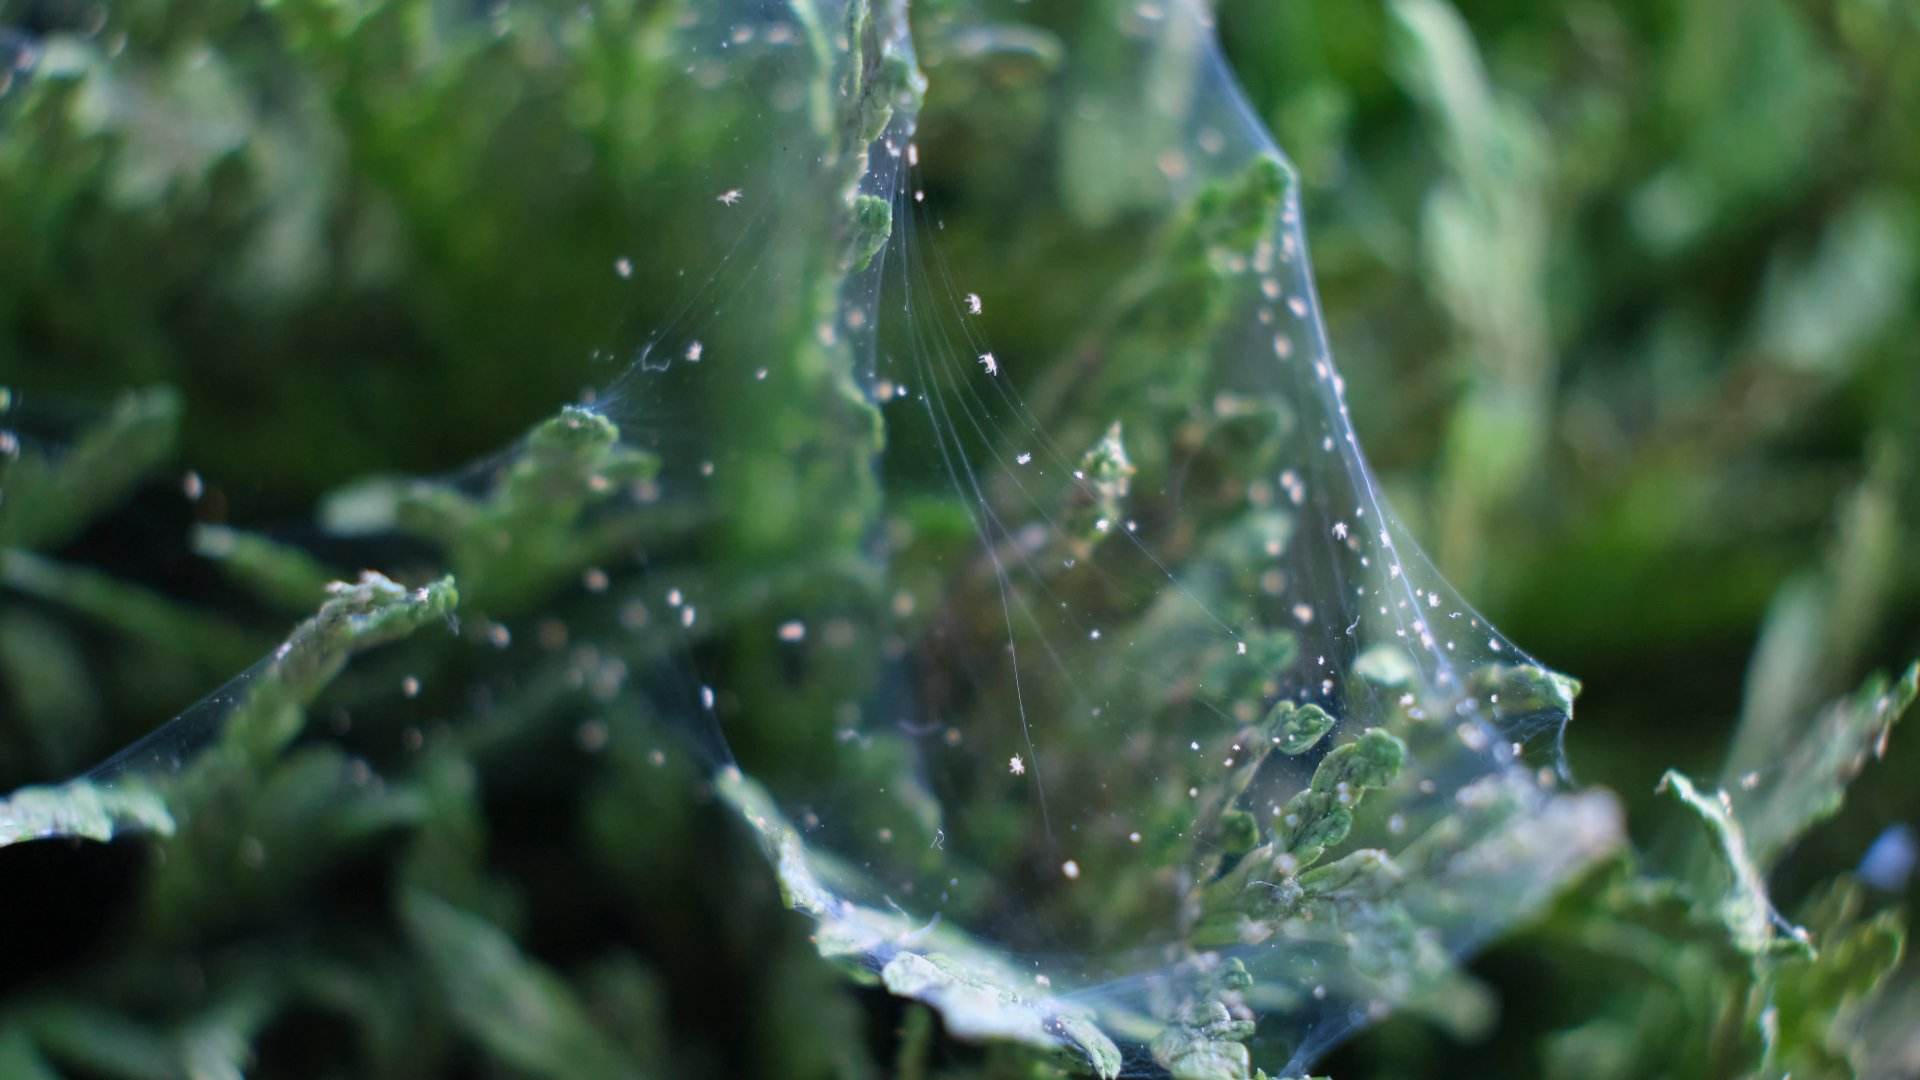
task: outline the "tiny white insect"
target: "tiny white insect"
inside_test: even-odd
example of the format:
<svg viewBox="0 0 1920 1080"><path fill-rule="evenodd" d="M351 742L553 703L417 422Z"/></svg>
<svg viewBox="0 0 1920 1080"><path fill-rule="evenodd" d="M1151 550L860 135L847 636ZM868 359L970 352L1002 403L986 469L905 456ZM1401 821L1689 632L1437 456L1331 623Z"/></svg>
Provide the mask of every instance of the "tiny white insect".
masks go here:
<svg viewBox="0 0 1920 1080"><path fill-rule="evenodd" d="M1344 522L1336 522L1332 529L1332 533L1335 538L1339 540L1345 540L1349 534L1349 526Z"/></svg>
<svg viewBox="0 0 1920 1080"><path fill-rule="evenodd" d="M986 373L990 376L997 376L998 370L998 365L994 355L990 352L981 354L978 358L978 361L983 367Z"/></svg>
<svg viewBox="0 0 1920 1080"><path fill-rule="evenodd" d="M1020 755L1016 754L1009 759L1009 770L1011 775L1018 776L1024 775L1026 771L1026 766Z"/></svg>
<svg viewBox="0 0 1920 1080"><path fill-rule="evenodd" d="M1016 457L1017 464L1024 465L1028 464L1032 458L1031 452L1021 452Z"/></svg>
<svg viewBox="0 0 1920 1080"><path fill-rule="evenodd" d="M981 298L976 293L968 293L965 298L967 309L970 314L977 315L981 314L983 309Z"/></svg>
<svg viewBox="0 0 1920 1080"><path fill-rule="evenodd" d="M725 191L716 197L716 201L727 206L732 206L739 202L743 196L742 189L735 188Z"/></svg>
<svg viewBox="0 0 1920 1080"><path fill-rule="evenodd" d="M686 357L689 362L699 362L702 358L704 347L702 343L696 340L690 343L686 351Z"/></svg>

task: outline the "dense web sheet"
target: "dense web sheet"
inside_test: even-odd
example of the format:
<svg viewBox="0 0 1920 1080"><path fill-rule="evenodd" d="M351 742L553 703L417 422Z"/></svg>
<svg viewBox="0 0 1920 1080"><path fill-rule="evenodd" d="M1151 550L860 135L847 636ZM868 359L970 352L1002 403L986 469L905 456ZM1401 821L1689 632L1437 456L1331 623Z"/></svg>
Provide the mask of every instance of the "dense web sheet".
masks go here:
<svg viewBox="0 0 1920 1080"><path fill-rule="evenodd" d="M942 10L916 28L932 79L921 73L904 7L733 1L668 10L652 44L686 60L661 113L698 110L719 140L656 132L704 186L652 191L673 212L608 266L634 299L606 336L607 385L496 457L431 485L372 485L336 498L323 516L338 533L403 532L438 543L453 580L405 588L374 576L348 588L285 650L93 775L81 810L42 791L8 803L11 836L172 827L159 792L236 722L302 704L351 653L458 610L461 639L505 665L555 640L607 715L644 718L662 759L690 754L761 839L789 904L817 920L820 950L862 976L937 1007L956 1036L1023 1041L1100 1075L1237 1076L1298 1071L1343 1034L1400 1006L1454 1018L1474 996L1457 982L1456 957L1528 913L1619 836L1606 798L1565 792L1557 745L1576 687L1530 659L1452 592L1382 500L1358 446L1317 306L1293 172L1240 98L1197 3L1049 5L1009 23ZM998 216L1005 249L945 245L946 213ZM1072 238L1072 249L1036 253L1019 241L1021 224L1044 220ZM915 131L923 93L952 93L940 141ZM970 205L926 184L944 175L994 193ZM687 265L651 258L650 249L707 253Z"/></svg>

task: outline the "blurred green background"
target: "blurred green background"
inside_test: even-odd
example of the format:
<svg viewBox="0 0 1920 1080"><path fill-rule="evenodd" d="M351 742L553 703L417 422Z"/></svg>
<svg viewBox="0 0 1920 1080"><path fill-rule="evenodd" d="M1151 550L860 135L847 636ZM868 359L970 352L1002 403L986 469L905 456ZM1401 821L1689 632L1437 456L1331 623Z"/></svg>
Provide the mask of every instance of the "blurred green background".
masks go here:
<svg viewBox="0 0 1920 1080"><path fill-rule="evenodd" d="M1448 578L1515 641L1587 685L1566 749L1577 778L1619 790L1640 844L1661 845L1654 783L1668 766L1712 777L1742 716L1802 714L1920 651L1920 124L1920 7L1902 0L1342 4L1225 0L1216 8L1226 56L1298 171L1321 298L1361 439L1398 509ZM21 435L57 444L132 389L174 387L139 407L180 414L178 456L209 492L190 505L171 471L58 553L215 612L221 629L191 643L120 635L12 594L0 596L0 672L10 713L59 715L60 726L0 724L0 782L39 782L82 768L216 685L285 626L227 594L180 540L189 521L234 521L302 540L301 521L322 493L372 472L442 472L491 451L619 369L599 353L636 312L609 268L657 218L675 163L631 114L646 88L633 57L518 33L459 35L447 27L516 23L517 5L0 1L0 83L0 384L15 388ZM854 994L811 961L798 927L757 925L744 895L771 911L771 887L737 837L699 896L634 882L606 907L655 905L641 947L664 990L640 995L682 1070L761 1075L887 1074L890 1060L856 1017L891 1007ZM989 211L1021 178L980 164L969 87L1013 76L955 46L960 5L926 0L920 46L932 77L923 125L925 184L959 259L998 242ZM1522 942L1494 949L1477 968L1511 994L1491 1044L1460 1049L1412 1023L1390 1023L1341 1052L1335 1075L1526 1071L1535 1041L1570 1017ZM1920 821L1920 739L1899 737L1849 792L1847 811L1790 854L1774 880L1783 907L1858 859L1887 825ZM4 888L130 873L102 855L13 855ZM667 866L727 831L712 812L662 809L655 858ZM505 862L566 874L567 855L533 821L495 837ZM593 5L607 40L658 32L653 6ZM1047 337L1044 303L1016 303L993 327L1010 348ZM1049 236L1024 236L995 263L1042 283ZM13 989L89 955L84 940L20 961ZM22 673L76 654L90 659L51 699ZM838 1019L779 1023L780 1003L804 999ZM727 1001L687 1001L672 986L727 986ZM120 51L135 59L111 85L97 69ZM658 249L639 260L666 277L681 259ZM438 34L467 42L451 55L420 47ZM294 1024L293 1045L326 1039Z"/></svg>

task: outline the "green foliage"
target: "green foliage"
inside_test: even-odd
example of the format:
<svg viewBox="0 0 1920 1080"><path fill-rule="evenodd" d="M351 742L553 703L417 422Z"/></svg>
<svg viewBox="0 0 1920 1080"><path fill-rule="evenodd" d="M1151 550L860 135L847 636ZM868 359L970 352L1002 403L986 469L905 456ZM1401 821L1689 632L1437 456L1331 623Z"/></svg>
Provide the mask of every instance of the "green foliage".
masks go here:
<svg viewBox="0 0 1920 1080"><path fill-rule="evenodd" d="M125 498L139 481L174 454L181 409L178 394L163 389L127 394L97 422L86 427L82 436L56 452L42 445L23 446L11 431L0 450L0 548L52 550L71 538L93 518ZM10 406L10 392L0 387L0 423L4 423Z"/></svg>
<svg viewBox="0 0 1920 1080"><path fill-rule="evenodd" d="M1117 1076L1123 1061L1118 1047L1084 1012L1045 993L1044 985L1019 977L1011 963L950 930L916 928L902 916L842 901L822 881L812 854L760 785L732 770L720 778L719 792L754 830L779 879L782 898L788 907L812 916L818 923L813 940L823 956L848 962L857 976L863 974L861 964L884 945L892 953L878 973L880 982L893 994L927 1003L939 1012L949 1033L966 1040L1007 1042L1034 1048L1106 1079Z"/></svg>
<svg viewBox="0 0 1920 1080"><path fill-rule="evenodd" d="M495 926L426 893L411 893L402 898L402 917L410 935L442 989L457 1026L505 1065L527 1075L547 1077L635 1077L645 1075L611 1036L603 1034L565 981L522 955L510 936Z"/></svg>
<svg viewBox="0 0 1920 1080"><path fill-rule="evenodd" d="M105 841L124 828L168 834L176 827L162 797L138 784L121 789L105 789L91 782L82 780L51 787L31 787L17 790L0 803L0 845L45 837L68 836Z"/></svg>
<svg viewBox="0 0 1920 1080"><path fill-rule="evenodd" d="M259 653L263 640L218 616L205 614L140 585L127 583L90 567L70 565L20 549L0 549L0 581L18 594L38 599L111 629L132 640L201 663L211 669L231 671L246 664Z"/></svg>
<svg viewBox="0 0 1920 1080"><path fill-rule="evenodd" d="M585 521L590 512L626 495L657 474L657 457L618 442L618 428L605 417L579 407L569 407L528 433L523 452L515 454L485 495L477 499L450 482L391 483L377 480L335 494L328 509L336 527L362 532L396 529L435 543L448 552L448 564L480 610L509 615L546 596L558 582L590 564L629 549L638 540L632 515Z"/></svg>
<svg viewBox="0 0 1920 1080"><path fill-rule="evenodd" d="M196 722L170 729L161 738L133 747L98 775L51 788L24 788L0 803L0 846L41 837L72 835L105 841L121 829L175 831L175 819L167 794L153 790L154 781L141 771L156 764L164 771L211 747L178 782L188 792L224 773L250 774L268 764L303 727L305 706L342 670L353 653L398 640L433 619L448 616L459 601L449 578L410 591L371 571L356 584L334 583L331 597L313 617L299 625L271 656L215 694L205 721L218 726L209 732Z"/></svg>
<svg viewBox="0 0 1920 1080"><path fill-rule="evenodd" d="M1670 772L1663 783L1706 824L1713 850L1693 863L1698 868L1677 877L1649 876L1623 863L1602 876L1599 888L1569 896L1547 931L1620 972L1603 1015L1556 1035L1545 1049L1551 1072L1563 1076L1637 1076L1657 1068L1680 1068L1703 1075L1850 1075L1871 1067L1857 1033L1866 1009L1883 989L1904 953L1905 924L1894 910L1867 914L1864 888L1842 876L1806 902L1797 923L1782 918L1768 893L1766 879L1781 850L1839 807L1821 783L1787 789L1801 800L1784 816L1795 824L1759 849L1749 839L1751 825L1772 826L1784 820L1778 796L1755 802L1700 790L1682 775ZM1907 670L1894 697L1881 677L1829 708L1844 711L1855 702L1878 703L1882 733L1912 701L1918 665ZM1788 754L1809 754L1833 732L1818 723L1802 730Z"/></svg>
<svg viewBox="0 0 1920 1080"><path fill-rule="evenodd" d="M624 293L606 268L632 255L643 295L667 294L714 239L662 208L708 203L748 165L732 136L754 117L670 92L677 4L503 7L498 32L431 4L109 5L101 33L56 28L0 97L0 433L0 769L0 843L119 834L145 861L94 938L19 970L0 999L0 1075L148 1076L270 1074L1111 1076L1145 1061L1182 1078L1244 1078L1289 984L1252 981L1234 953L1253 944L1356 974L1341 999L1394 1001L1405 1015L1337 1062L1338 1072L1841 1077L1885 1068L1913 999L1899 905L1846 873L1883 823L1912 818L1913 740L1889 740L1917 679L1862 676L1920 652L1920 576L1907 552L1920 498L1920 337L1916 15L1870 0L1454 6L1217 5L1231 59L1286 149L1192 192L1171 229L1142 237L1130 217L1170 190L1160 165L1128 150L1168 121L1153 104L1208 63L1198 41L1173 41L1136 66L1129 36L1069 5L1000 25L930 2L918 31L933 80L879 47L884 12L853 4L846 25L805 27L821 57L844 35L857 61L802 88L830 176L746 195L837 205L835 232L777 244L765 276L802 285L764 312L764 348L808 377L725 435L760 467L722 475L716 565L771 584L761 593L714 580L694 645L763 666L782 598L831 591L880 607L859 555L877 524L911 533L908 568L967 552L965 508L931 497L883 523L869 460L885 433L838 348L813 333L838 291L905 223L861 188L866 139L927 94L925 177L960 275L984 282L1004 356L1065 356L1022 387L1038 418L1098 418L1058 436L1091 482L1052 492L1075 558L1096 558L1115 524L1166 503L1133 476L1192 459L1192 544L1179 587L1258 629L1197 659L1174 604L1129 626L1168 668L1104 674L1099 693L1154 712L1138 745L1074 748L1169 762L1140 799L1146 871L1068 910L1105 929L1177 923L1182 951L1151 1015L1096 1018L1007 955L884 907L857 869L814 852L753 779L722 772L711 785L634 689L662 634L595 571L688 525L650 499L665 462L593 405L551 410L611 372L594 354ZM1266 705L1265 678L1299 656L1300 638L1252 604L1264 553L1309 540L1235 478L1273 477L1300 418L1231 394L1196 403L1193 388L1228 309L1230 273L1285 211L1305 214L1358 429L1414 530L1495 621L1591 685L1567 755L1581 781L1624 791L1640 854L1622 853L1619 806L1600 794L1527 804L1518 785L1479 784L1392 857L1372 844L1418 789L1421 740L1455 736L1405 717L1354 737L1316 706ZM1451 878L1490 881L1473 919L1527 911L1540 866L1585 876L1472 980L1418 930L1464 916L1428 907ZM734 733L802 777L824 770L807 718L873 673L819 664L738 707L792 726ZM888 738L875 738L853 816L930 846L945 823ZM1511 718L1566 710L1580 685L1540 667L1492 665L1467 680ZM1192 801L1173 715L1197 700L1237 755L1227 782ZM153 479L178 462L207 479L189 552L127 559L180 485ZM291 615L307 621L165 741L82 779L58 784L270 651ZM1350 674L1395 698L1418 681L1402 651L1367 651ZM1040 100L1071 53L1074 101L1108 121L1058 128ZM9 896L71 901L74 877L6 864ZM1277 808L1255 800L1256 773L1296 769L1304 787ZM575 641L609 625L632 631L624 655L587 655ZM395 480L512 444L467 474ZM319 498L319 530L269 526ZM956 904L982 904L993 883L956 879ZM346 586L368 546L400 554ZM1026 209L1043 183L1067 220ZM60 398L106 404L77 424Z"/></svg>
<svg viewBox="0 0 1920 1080"><path fill-rule="evenodd" d="M1275 733L1272 740L1283 754L1299 755L1313 748L1334 726L1333 718L1317 705L1309 704L1300 707L1288 699L1275 704L1267 719L1266 727Z"/></svg>
<svg viewBox="0 0 1920 1080"><path fill-rule="evenodd" d="M1670 771L1662 780L1662 790L1669 789L1704 821L1718 846L1718 853L1733 881L1725 898L1707 910L1716 912L1732 945L1743 954L1759 955L1778 947L1807 949L1807 933L1797 926L1786 926L1783 940L1776 932L1779 919L1770 902L1760 870L1749 855L1743 831L1734 816L1729 801L1700 794L1684 776Z"/></svg>
<svg viewBox="0 0 1920 1080"><path fill-rule="evenodd" d="M209 524L197 527L192 538L194 553L217 563L228 576L251 593L280 609L298 612L309 610L325 597L328 584L339 577L301 548L226 526Z"/></svg>
<svg viewBox="0 0 1920 1080"><path fill-rule="evenodd" d="M1356 741L1336 748L1323 758L1308 789L1294 796L1285 806L1281 821L1284 827L1277 849L1304 866L1316 862L1324 851L1345 839L1353 824L1353 807L1369 789L1387 786L1398 773L1406 752L1403 742L1390 734L1373 729Z"/></svg>
<svg viewBox="0 0 1920 1080"><path fill-rule="evenodd" d="M1884 754L1891 728L1915 701L1920 667L1911 667L1895 682L1876 674L1851 694L1820 708L1781 755L1764 767L1764 775L1751 771L1741 773L1737 786L1755 793L1736 797L1750 847L1760 861L1771 863L1811 827L1835 815L1841 808L1846 784L1864 768L1869 757Z"/></svg>
<svg viewBox="0 0 1920 1080"><path fill-rule="evenodd" d="M1076 471L1079 487L1063 526L1075 558L1086 558L1112 533L1123 526L1126 502L1132 478L1137 471L1127 455L1120 422L1116 421L1081 457Z"/></svg>

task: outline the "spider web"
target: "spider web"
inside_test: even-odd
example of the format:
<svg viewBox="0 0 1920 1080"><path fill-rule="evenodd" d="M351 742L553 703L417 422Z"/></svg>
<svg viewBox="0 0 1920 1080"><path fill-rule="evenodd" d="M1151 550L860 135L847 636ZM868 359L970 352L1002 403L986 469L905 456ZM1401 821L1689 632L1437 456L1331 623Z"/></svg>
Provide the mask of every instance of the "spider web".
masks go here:
<svg viewBox="0 0 1920 1080"><path fill-rule="evenodd" d="M1461 991L1455 958L1522 917L1618 839L1606 799L1567 793L1558 746L1576 686L1533 660L1454 594L1385 503L1361 452L1318 307L1293 170L1245 104L1197 3L1018 6L1005 18L942 7L916 29L929 57L923 74L903 6L736 0L677 9L661 40L684 63L659 112L701 116L703 137L660 134L687 180L650 188L662 225L607 267L628 298L596 357L615 372L562 428L609 434L626 464L609 496L563 522L600 554L584 577L490 578L448 542L474 647L510 658L538 642L565 600L564 637L604 684L603 709L651 724L662 755L692 754L763 841L789 903L818 920L821 952L939 1010L956 1036L1026 1041L1094 1072L1226 1076L1297 1071L1347 1033L1399 1006L1446 1017ZM213 739L266 667L257 669L93 774L104 787L177 772ZM443 481L474 505L507 492L560 445L534 437Z"/></svg>

